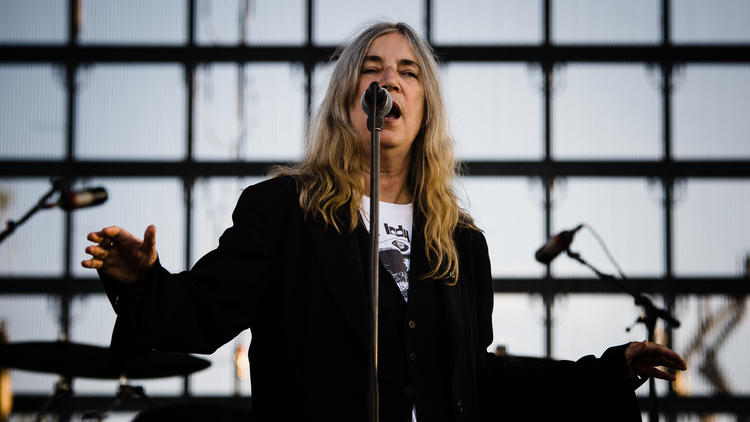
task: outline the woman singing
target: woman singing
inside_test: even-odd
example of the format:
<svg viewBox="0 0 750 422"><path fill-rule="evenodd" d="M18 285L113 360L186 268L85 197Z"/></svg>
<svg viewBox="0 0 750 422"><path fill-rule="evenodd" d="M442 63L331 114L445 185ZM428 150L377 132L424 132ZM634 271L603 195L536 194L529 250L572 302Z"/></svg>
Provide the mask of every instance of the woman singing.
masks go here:
<svg viewBox="0 0 750 422"><path fill-rule="evenodd" d="M436 64L431 48L406 24L379 23L366 28L338 56L327 93L310 126L305 157L295 166L274 169L271 179L245 189L233 212L233 225L222 234L218 247L199 260L191 270L172 275L160 266L155 247L155 226L147 227L143 242L115 225L89 235L88 259L81 265L98 270L118 317L112 345L133 354L140 349L210 353L249 327L253 335L250 350L253 413L256 421L301 420L366 421L369 333L368 230L378 229L380 246L379 389L380 421L579 420L640 420L632 382L637 375L673 379L672 375L655 368L656 364L684 370L683 359L667 348L647 341L611 348L599 359L589 356L576 362L520 363L486 353L492 339L491 320L493 293L486 240L469 215L460 209L451 185L457 173ZM389 91L394 101L381 132L380 227L369 228L369 132L359 98L373 80Z"/></svg>

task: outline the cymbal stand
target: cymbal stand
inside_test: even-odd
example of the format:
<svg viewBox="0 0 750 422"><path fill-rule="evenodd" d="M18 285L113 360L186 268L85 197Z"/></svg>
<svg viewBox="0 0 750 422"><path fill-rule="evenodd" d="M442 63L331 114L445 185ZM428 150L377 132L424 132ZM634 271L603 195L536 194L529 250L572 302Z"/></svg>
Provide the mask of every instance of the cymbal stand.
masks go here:
<svg viewBox="0 0 750 422"><path fill-rule="evenodd" d="M82 414L82 422L99 422L103 420L109 412L115 409L128 399L132 398L139 399L145 403L147 407L152 407L152 402L147 396L143 387L139 386L131 385L127 383L127 379L124 375L120 377L120 383L115 398L103 409L87 411Z"/></svg>
<svg viewBox="0 0 750 422"><path fill-rule="evenodd" d="M61 375L58 381L56 382L52 396L46 399L35 419L36 422L41 422L46 421L46 416L50 410L62 403L63 407L60 413L59 420L62 421L66 421L70 419L70 411L69 406L72 395L72 380L70 377Z"/></svg>

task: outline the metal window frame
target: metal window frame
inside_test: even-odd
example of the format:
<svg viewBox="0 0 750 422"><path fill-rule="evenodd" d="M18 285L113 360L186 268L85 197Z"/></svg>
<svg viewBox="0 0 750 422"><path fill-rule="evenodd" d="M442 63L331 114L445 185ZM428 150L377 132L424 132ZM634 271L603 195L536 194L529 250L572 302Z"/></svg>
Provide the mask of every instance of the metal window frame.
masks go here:
<svg viewBox="0 0 750 422"><path fill-rule="evenodd" d="M750 64L750 44L672 44L670 36L670 0L661 0L661 39L659 43L643 45L555 45L551 37L551 0L542 0L543 41L534 45L434 45L441 62L524 62L539 65L544 73L544 153L542 159L534 161L470 161L466 163L468 176L522 176L538 178L545 187L544 234L550 236L552 223L551 190L554 179L576 176L633 177L660 180L664 190L663 220L665 277L632 279L635 288L648 293L662 295L671 309L677 296L714 294L747 297L750 293L750 283L744 278L708 277L676 277L673 271L673 189L675 181L687 178L750 178L750 160L675 160L672 156L672 74L675 67L693 63ZM66 154L63 160L0 160L0 178L17 178L62 176L70 180L103 176L178 177L183 183L186 239L184 253L186 265L192 261L192 187L197 177L262 175L277 162L263 161L219 162L196 162L193 156L193 137L194 79L196 66L203 63L230 62L241 64L264 62L301 63L304 68L306 83L305 102L309 111L312 100L312 74L316 65L327 62L335 51L335 47L314 45L312 38L314 25L312 0L306 0L306 44L298 46L200 46L195 44L196 0L188 0L187 44L178 46L79 45L76 15L80 0L68 0L68 43L60 45L0 45L0 65L14 63L50 63L64 67L66 84ZM74 158L76 101L76 74L79 68L92 63L180 63L184 66L187 91L186 157L182 160L153 162L78 161ZM552 159L552 85L556 66L567 63L640 63L659 67L662 78L662 156L660 160L563 161ZM70 268L72 251L71 215L67 213L65 219L64 274L60 277L0 277L0 294L47 294L61 298L60 331L65 335L69 334L71 298L76 295L101 294L102 289L97 279L74 277ZM553 278L547 266L545 276L537 278L498 278L494 280L494 292L538 294L544 299L546 354L552 357L553 309L555 296L573 293L608 294L620 292L613 287L590 278ZM750 396L712 397L677 397L670 388L662 406L669 419L681 412L725 412L750 415ZM16 396L16 410L32 411L41 405L42 395L26 394ZM82 396L74 400L73 409L97 408L107 403L110 397ZM423 0L426 39L431 42L433 0ZM246 404L246 398L203 397L194 399ZM154 402L165 404L175 401L175 397L159 397ZM185 378L183 395L190 395L189 379ZM672 338L671 330L667 329L668 344Z"/></svg>

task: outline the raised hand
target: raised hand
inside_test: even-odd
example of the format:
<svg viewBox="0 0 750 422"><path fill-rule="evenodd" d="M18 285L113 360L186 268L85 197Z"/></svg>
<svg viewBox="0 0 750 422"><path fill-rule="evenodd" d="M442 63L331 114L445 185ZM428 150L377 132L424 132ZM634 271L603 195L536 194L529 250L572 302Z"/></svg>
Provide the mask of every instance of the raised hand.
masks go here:
<svg viewBox="0 0 750 422"><path fill-rule="evenodd" d="M143 241L118 226L107 227L98 232L89 233L87 239L98 244L89 246L84 251L93 257L81 262L82 267L97 269L105 275L126 284L134 283L143 278L154 264L157 258L155 246L156 227L150 224L145 231Z"/></svg>
<svg viewBox="0 0 750 422"><path fill-rule="evenodd" d="M633 342L629 344L625 351L625 358L630 376L653 377L673 381L676 376L657 368L657 366L663 366L667 368L681 370L687 369L685 361L675 352L665 346L652 342L645 341L641 342Z"/></svg>

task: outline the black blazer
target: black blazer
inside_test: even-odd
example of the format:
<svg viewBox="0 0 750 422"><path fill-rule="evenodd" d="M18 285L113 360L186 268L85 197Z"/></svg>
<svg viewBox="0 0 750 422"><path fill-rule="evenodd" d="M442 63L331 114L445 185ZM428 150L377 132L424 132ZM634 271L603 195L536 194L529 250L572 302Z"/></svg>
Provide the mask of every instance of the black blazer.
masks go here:
<svg viewBox="0 0 750 422"><path fill-rule="evenodd" d="M255 421L290 420L365 421L366 415L368 352L368 303L366 263L362 262L357 233L340 234L316 219L303 216L294 179L281 176L245 189L233 214L233 225L222 234L218 248L201 258L190 271L172 275L160 266L136 289L126 291L104 278L105 287L118 315L112 346L131 353L138 348L153 348L166 351L210 353L250 326L253 337L249 352L252 388L252 408ZM430 418L455 421L576 419L581 420L641 420L625 367L623 346L610 349L599 360L588 356L576 362L521 361L498 358L486 351L492 340L491 318L493 295L487 245L481 232L459 228L454 235L459 253L460 279L453 287L440 280L423 280L418 277L427 272L427 260L424 254L421 217L415 216L409 280L415 289L438 289L441 303L416 303L417 344L430 345L430 320L439 311L442 315L452 358L450 404L418 403L417 411L434 406L452 410ZM430 355L427 346L416 353Z"/></svg>

